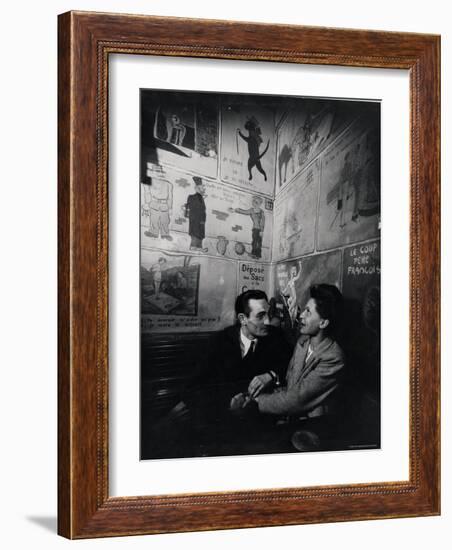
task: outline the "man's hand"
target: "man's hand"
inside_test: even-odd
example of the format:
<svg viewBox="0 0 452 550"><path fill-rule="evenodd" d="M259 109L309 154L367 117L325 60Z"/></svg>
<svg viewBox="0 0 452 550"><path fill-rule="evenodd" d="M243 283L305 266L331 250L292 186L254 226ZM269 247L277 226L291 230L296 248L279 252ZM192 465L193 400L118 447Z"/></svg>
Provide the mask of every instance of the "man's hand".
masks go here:
<svg viewBox="0 0 452 550"><path fill-rule="evenodd" d="M269 373L264 373L253 378L249 385L248 390L249 395L253 398L256 397L269 386L270 386L273 381L273 376Z"/></svg>
<svg viewBox="0 0 452 550"><path fill-rule="evenodd" d="M230 410L234 412L237 412L244 408L249 401L249 397L244 393L239 393L232 398L230 404Z"/></svg>
<svg viewBox="0 0 452 550"><path fill-rule="evenodd" d="M232 398L230 404L230 409L232 413L239 414L243 414L248 410L252 410L255 403L251 397L251 396L245 393L239 393Z"/></svg>

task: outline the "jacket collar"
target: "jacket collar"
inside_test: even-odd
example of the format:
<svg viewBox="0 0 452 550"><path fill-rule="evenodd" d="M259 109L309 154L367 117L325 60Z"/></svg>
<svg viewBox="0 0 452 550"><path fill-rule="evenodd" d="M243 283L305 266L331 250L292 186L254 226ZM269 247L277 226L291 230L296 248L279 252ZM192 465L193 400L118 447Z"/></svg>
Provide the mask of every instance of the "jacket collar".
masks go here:
<svg viewBox="0 0 452 550"><path fill-rule="evenodd" d="M304 348L304 353L303 360L304 364L302 370L303 371L310 367L315 360L321 355L333 344L333 340L328 336L324 338L316 348L311 346L312 352L307 360L305 359L307 354L311 338L303 335L299 340L300 345Z"/></svg>

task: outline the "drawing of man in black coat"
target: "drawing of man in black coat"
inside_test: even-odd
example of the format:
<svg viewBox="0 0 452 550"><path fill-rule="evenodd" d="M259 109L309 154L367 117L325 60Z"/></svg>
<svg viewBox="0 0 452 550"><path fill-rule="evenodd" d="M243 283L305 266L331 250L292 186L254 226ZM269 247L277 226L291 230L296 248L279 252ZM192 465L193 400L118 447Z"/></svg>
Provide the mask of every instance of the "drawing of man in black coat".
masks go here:
<svg viewBox="0 0 452 550"><path fill-rule="evenodd" d="M194 175L193 179L195 184L195 193L188 196L186 205L185 206L185 215L189 220L189 227L188 232L191 238L190 250L201 252L208 252L208 248L203 246L203 240L205 237L206 207L204 199L205 193L205 187L201 178Z"/></svg>

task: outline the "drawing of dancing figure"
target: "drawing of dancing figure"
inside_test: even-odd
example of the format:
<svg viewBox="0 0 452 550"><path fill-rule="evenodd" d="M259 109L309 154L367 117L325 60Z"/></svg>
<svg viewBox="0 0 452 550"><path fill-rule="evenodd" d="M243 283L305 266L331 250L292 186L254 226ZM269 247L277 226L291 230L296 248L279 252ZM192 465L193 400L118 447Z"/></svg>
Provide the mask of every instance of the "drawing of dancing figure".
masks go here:
<svg viewBox="0 0 452 550"><path fill-rule="evenodd" d="M299 312L298 310L297 297L295 285L296 281L300 278L302 270L301 261L298 261L298 273L297 268L294 264L290 269L290 277L287 283L287 287L283 290L283 294L289 298L287 298L289 314L292 321L294 321L297 317Z"/></svg>
<svg viewBox="0 0 452 550"><path fill-rule="evenodd" d="M244 127L248 132L248 136L244 135L238 127L237 130L237 136L239 136L247 143L249 156L248 161L249 180L252 180L252 168L255 166L260 173L263 174L265 181L267 181L267 176L261 164L260 159L265 155L268 150L270 141L269 139L264 150L260 153L260 147L263 142L261 135L261 129L259 123L256 118L253 116L247 119ZM237 140L237 154L238 152L238 137Z"/></svg>
<svg viewBox="0 0 452 550"><path fill-rule="evenodd" d="M263 234L265 226L265 215L264 210L260 207L263 201L262 197L255 195L252 199L252 207L248 209L234 208L236 209L228 209L232 212L250 216L252 220L252 249L250 254L251 258L260 259L262 254L262 246Z"/></svg>

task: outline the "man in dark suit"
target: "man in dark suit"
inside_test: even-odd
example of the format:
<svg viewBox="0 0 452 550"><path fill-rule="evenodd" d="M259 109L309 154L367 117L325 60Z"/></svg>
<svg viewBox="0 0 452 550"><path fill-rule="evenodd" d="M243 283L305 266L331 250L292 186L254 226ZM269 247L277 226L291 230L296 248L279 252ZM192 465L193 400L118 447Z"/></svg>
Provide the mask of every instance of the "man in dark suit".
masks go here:
<svg viewBox="0 0 452 550"><path fill-rule="evenodd" d="M213 334L206 352L202 354L197 375L181 394L182 399L154 429L148 440L157 442L158 448L151 451L158 457L247 454L255 449L249 444L252 439L256 440L254 420L261 421L251 415L245 417L231 410L231 401L237 393L246 392L251 386L256 396L265 391L272 391L284 377L292 350L279 329L270 325L268 296L261 290L248 290L237 297L235 305L237 323Z"/></svg>
<svg viewBox="0 0 452 550"><path fill-rule="evenodd" d="M237 297L235 305L237 323L213 335L208 351L202 362L200 372L194 384L198 402L204 412L209 411L209 418L221 421L230 414L231 399L239 392L246 392L251 385L255 395L275 388L284 377L291 354L291 349L281 331L270 324L268 299L266 294L259 290L248 290Z"/></svg>
<svg viewBox="0 0 452 550"><path fill-rule="evenodd" d="M188 232L191 238L190 250L201 252L208 252L208 248L203 246L203 240L205 237L206 207L204 199L205 193L205 187L201 178L196 176L193 178L195 185L195 193L188 196L186 205L185 206L185 215L189 220L189 227Z"/></svg>

